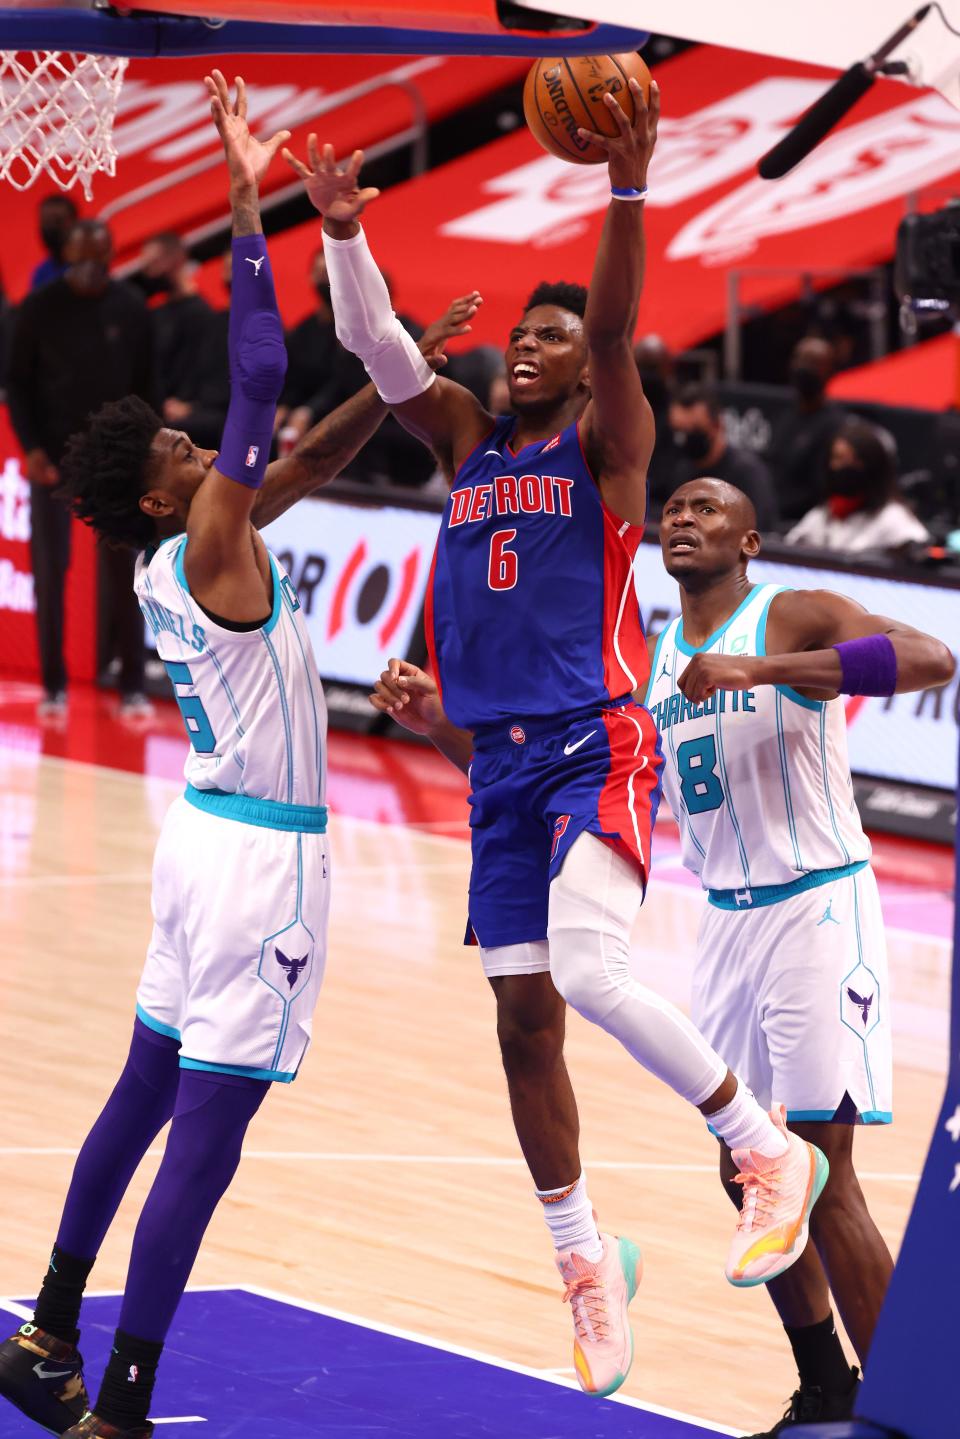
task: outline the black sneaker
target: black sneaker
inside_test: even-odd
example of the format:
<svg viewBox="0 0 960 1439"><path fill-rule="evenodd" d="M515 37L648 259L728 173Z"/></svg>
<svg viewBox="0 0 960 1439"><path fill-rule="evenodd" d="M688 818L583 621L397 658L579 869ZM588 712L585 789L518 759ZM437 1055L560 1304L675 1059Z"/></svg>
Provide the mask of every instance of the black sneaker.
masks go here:
<svg viewBox="0 0 960 1439"><path fill-rule="evenodd" d="M38 1424L57 1434L62 1434L78 1421L90 1406L83 1378L83 1360L75 1346L52 1336L30 1323L24 1323L15 1335L0 1345L0 1394Z"/></svg>
<svg viewBox="0 0 960 1439"><path fill-rule="evenodd" d="M148 1421L132 1428L121 1429L99 1418L93 1412L87 1412L76 1425L65 1432L62 1439L150 1439L154 1432L154 1425Z"/></svg>
<svg viewBox="0 0 960 1439"><path fill-rule="evenodd" d="M801 1386L792 1396L787 1410L783 1418L767 1431L753 1435L748 1439L777 1439L788 1434L791 1427L803 1424L813 1424L843 1421L853 1417L853 1411L860 1385L859 1370L852 1366L850 1389L844 1394L825 1393L819 1386Z"/></svg>

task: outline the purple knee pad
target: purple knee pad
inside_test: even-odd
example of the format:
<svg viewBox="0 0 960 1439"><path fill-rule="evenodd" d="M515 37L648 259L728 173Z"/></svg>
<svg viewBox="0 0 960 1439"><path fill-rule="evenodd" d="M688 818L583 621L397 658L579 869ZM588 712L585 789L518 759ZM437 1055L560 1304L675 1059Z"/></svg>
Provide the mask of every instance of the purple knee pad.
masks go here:
<svg viewBox="0 0 960 1439"><path fill-rule="evenodd" d="M889 637L883 633L842 642L833 646L840 658L841 668L840 693L867 696L890 696L895 694L898 670L896 651Z"/></svg>
<svg viewBox="0 0 960 1439"><path fill-rule="evenodd" d="M264 235L253 235L233 239L233 274L229 331L231 398L216 466L220 473L255 490L262 484L271 448L276 406L286 375L287 355Z"/></svg>

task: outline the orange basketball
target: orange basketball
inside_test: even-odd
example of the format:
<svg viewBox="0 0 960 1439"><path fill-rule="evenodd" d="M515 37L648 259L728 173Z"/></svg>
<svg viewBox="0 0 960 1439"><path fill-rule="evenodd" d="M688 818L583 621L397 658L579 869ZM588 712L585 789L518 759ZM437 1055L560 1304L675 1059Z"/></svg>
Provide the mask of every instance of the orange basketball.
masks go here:
<svg viewBox="0 0 960 1439"><path fill-rule="evenodd" d="M634 100L627 83L634 76L639 82L648 101L651 76L647 66L637 53L632 53L592 57L548 58L537 60L527 75L524 90L524 111L527 124L534 137L545 150L572 163L587 164L606 163L608 156L600 147L578 135L579 126L609 136L617 135L615 120L602 99L605 93L612 93L630 121L635 118Z"/></svg>

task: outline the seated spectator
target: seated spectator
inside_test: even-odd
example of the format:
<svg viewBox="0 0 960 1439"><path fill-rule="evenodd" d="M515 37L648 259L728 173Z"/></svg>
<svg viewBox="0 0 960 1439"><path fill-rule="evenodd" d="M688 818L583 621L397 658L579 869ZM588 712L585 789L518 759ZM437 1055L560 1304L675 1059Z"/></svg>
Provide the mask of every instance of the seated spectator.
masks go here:
<svg viewBox="0 0 960 1439"><path fill-rule="evenodd" d="M831 444L845 417L844 409L827 397L826 388L835 367L834 347L825 339L808 337L799 341L791 354L789 376L794 398L791 408L776 424L766 457L774 476L780 517L785 521L796 521L818 502L824 492L823 485Z"/></svg>
<svg viewBox="0 0 960 1439"><path fill-rule="evenodd" d="M669 410L674 387L674 357L660 335L650 334L640 339L634 347L634 356L645 394L653 412L656 440L648 471L651 508L658 513L674 487L673 479L678 458L669 421Z"/></svg>
<svg viewBox="0 0 960 1439"><path fill-rule="evenodd" d="M206 448L218 448L230 393L217 353L213 310L198 293L188 253L178 234L164 231L147 240L141 255L141 268L135 280L140 289L154 302L153 315L156 338L158 380L161 398L160 412L169 426L188 428L195 443Z"/></svg>
<svg viewBox="0 0 960 1439"><path fill-rule="evenodd" d="M832 444L826 478L826 500L809 511L785 536L788 544L849 552L872 550L894 552L907 544L929 542L929 534L898 494L896 445L888 432L856 416L846 419Z"/></svg>
<svg viewBox="0 0 960 1439"><path fill-rule="evenodd" d="M56 193L42 198L38 207L38 224L41 241L47 253L47 257L37 265L31 275L30 286L31 292L62 277L66 269L64 249L68 235L78 219L78 212L74 201L66 194Z"/></svg>
<svg viewBox="0 0 960 1439"><path fill-rule="evenodd" d="M756 507L758 527L763 531L776 525L777 509L772 478L766 465L755 453L729 444L717 396L708 386L688 385L681 390L669 406L669 421L677 457L673 470L671 489L693 479L710 477L725 481L745 492Z"/></svg>

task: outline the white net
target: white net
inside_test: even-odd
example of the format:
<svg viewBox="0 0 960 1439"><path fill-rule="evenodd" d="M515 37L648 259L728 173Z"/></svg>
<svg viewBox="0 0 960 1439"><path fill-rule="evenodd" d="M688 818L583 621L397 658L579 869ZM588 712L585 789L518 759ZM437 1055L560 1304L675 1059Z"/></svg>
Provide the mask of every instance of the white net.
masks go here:
<svg viewBox="0 0 960 1439"><path fill-rule="evenodd" d="M55 52L0 52L0 177L22 191L32 185L41 174L48 174L64 192L79 182L88 201L92 193L92 177L98 172L115 174L116 152L113 143L113 124L127 62L126 58Z"/></svg>

